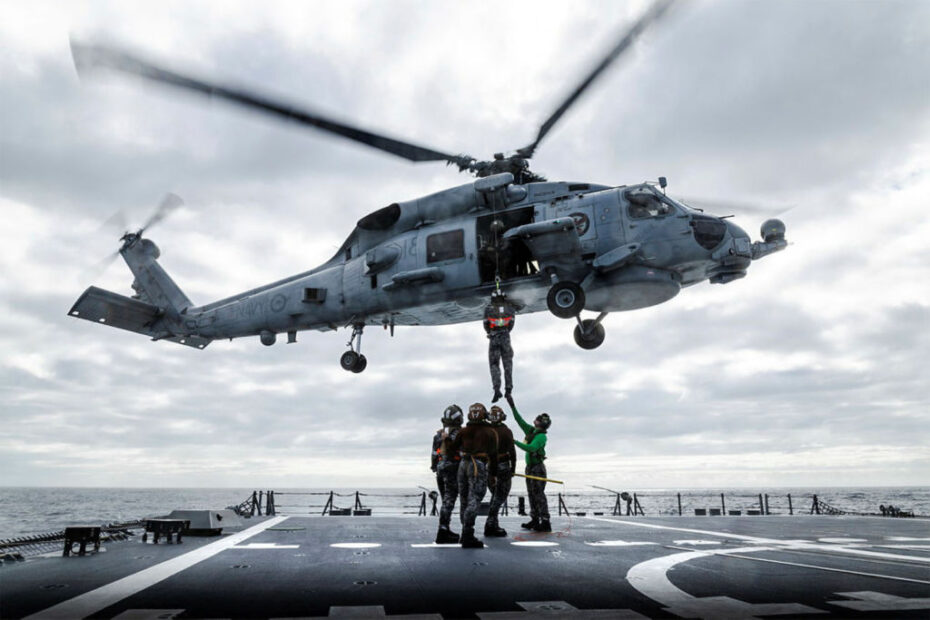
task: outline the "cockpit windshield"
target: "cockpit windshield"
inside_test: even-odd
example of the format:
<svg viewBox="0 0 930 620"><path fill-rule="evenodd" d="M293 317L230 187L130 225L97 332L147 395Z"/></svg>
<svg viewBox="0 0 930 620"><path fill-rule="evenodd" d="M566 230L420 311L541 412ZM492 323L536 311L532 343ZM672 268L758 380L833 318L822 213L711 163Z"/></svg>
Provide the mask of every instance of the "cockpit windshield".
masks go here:
<svg viewBox="0 0 930 620"><path fill-rule="evenodd" d="M623 194L629 203L629 214L631 218L649 218L662 217L674 214L676 210L673 202L663 195L658 193L650 184L629 189Z"/></svg>

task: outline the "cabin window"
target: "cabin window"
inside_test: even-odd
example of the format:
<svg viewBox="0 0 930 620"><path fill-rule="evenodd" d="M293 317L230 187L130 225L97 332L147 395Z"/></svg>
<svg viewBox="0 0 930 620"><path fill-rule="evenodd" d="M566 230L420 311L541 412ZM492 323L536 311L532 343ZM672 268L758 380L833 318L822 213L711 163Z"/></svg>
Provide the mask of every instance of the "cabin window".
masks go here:
<svg viewBox="0 0 930 620"><path fill-rule="evenodd" d="M430 263L463 258L465 254L464 247L464 230L459 230L439 233L428 236L426 242L427 258L427 262Z"/></svg>

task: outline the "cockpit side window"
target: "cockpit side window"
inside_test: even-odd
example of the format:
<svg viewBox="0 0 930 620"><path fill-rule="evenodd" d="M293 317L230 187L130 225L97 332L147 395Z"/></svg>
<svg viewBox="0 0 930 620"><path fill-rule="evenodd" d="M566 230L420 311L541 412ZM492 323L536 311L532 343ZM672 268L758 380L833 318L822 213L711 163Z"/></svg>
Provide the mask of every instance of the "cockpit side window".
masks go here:
<svg viewBox="0 0 930 620"><path fill-rule="evenodd" d="M465 254L464 247L464 231L460 229L448 232L434 234L427 237L426 244L427 248L427 262L430 263L463 258Z"/></svg>
<svg viewBox="0 0 930 620"><path fill-rule="evenodd" d="M630 217L636 219L667 216L673 213L673 209L670 204L666 203L658 196L650 192L630 192L625 195L629 203L629 213Z"/></svg>

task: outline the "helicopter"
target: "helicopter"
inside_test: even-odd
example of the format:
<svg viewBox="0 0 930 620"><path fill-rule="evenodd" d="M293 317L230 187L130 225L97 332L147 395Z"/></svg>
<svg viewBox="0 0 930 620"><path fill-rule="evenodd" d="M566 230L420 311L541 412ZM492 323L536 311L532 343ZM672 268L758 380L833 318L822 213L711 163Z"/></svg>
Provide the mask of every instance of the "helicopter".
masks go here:
<svg viewBox="0 0 930 620"><path fill-rule="evenodd" d="M134 276L131 298L90 285L69 310L68 315L203 350L216 339L258 336L262 345L273 346L283 333L292 344L300 331L352 329L339 365L345 370L360 374L368 365L360 348L364 327L381 325L393 335L395 326L440 325L481 320L492 293L504 293L520 314L547 311L561 319L574 320L573 340L583 349L596 349L606 340L603 320L609 313L645 308L669 301L683 289L704 281L725 284L744 277L751 262L787 247L784 222L769 218L761 227L761 242L724 217L715 217L666 194L667 180L615 186L584 182L550 181L529 169L529 162L543 138L585 90L655 22L664 15L672 3L668 0L653 4L541 126L534 141L508 155L497 153L491 161L442 152L349 125L242 88L218 84L170 70L112 46L70 42L78 75L101 69L119 72L235 104L358 142L413 162L440 161L476 176L474 181L411 200L392 203L363 217L333 257L317 267L202 306L195 305L157 262L161 251L144 233L181 202L170 194L142 227L121 237L118 251ZM595 312L595 318L581 318L582 311Z"/></svg>

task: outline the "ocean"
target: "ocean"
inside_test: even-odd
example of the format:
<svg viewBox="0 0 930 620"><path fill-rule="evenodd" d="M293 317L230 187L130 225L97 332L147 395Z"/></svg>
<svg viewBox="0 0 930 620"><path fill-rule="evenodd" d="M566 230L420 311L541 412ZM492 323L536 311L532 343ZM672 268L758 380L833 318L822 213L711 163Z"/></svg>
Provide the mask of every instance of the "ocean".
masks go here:
<svg viewBox="0 0 930 620"><path fill-rule="evenodd" d="M168 514L173 509L219 509L240 504L253 493L251 488L88 488L2 487L0 491L0 540L55 531L74 524L100 524L129 521ZM891 505L919 516L930 516L930 487L830 487L818 489L806 488L735 489L647 489L636 492L636 499L646 515L678 515L680 494L682 515L692 515L696 509L740 510L744 515L748 510L760 510L760 493L770 515L810 514L815 493L821 502L848 513L879 513L879 505ZM277 514L321 514L332 490L334 507L353 508L358 490L360 503L375 515L417 514L424 499L422 487L406 488L348 489L279 489L275 491ZM562 496L565 508L572 513L597 511L611 514L618 497L605 491L566 491ZM526 494L521 481L514 480L514 489L508 502L511 510L516 510L518 497ZM558 515L559 500L558 491L550 484L549 502L552 515ZM428 495L425 500L428 514L433 505ZM626 504L621 502L621 509L626 512Z"/></svg>

